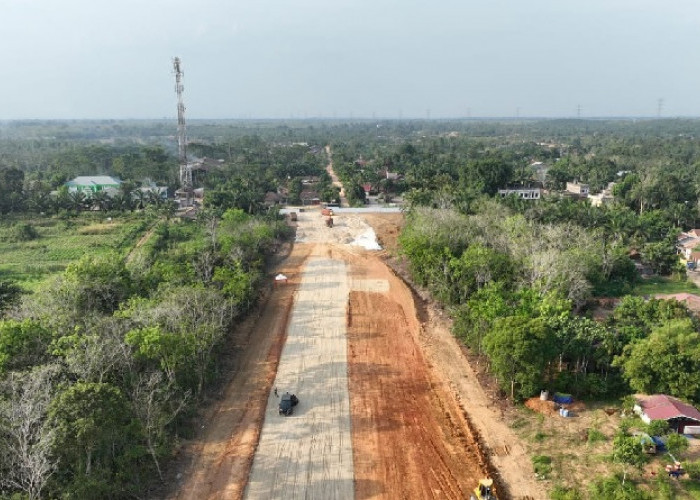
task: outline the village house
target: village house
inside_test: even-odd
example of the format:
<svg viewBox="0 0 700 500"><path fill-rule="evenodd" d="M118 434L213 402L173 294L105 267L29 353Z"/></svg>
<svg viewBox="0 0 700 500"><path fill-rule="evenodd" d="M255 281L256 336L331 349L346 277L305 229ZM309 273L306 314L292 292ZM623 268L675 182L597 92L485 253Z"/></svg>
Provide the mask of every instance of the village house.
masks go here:
<svg viewBox="0 0 700 500"><path fill-rule="evenodd" d="M576 182L567 182L565 192L572 195L582 198L588 197L589 193L589 185Z"/></svg>
<svg viewBox="0 0 700 500"><path fill-rule="evenodd" d="M639 395L635 397L636 401L634 410L644 422L648 424L655 420L664 420L668 422L670 429L681 434L700 434L700 412L694 407L676 398L662 394L655 395Z"/></svg>
<svg viewBox="0 0 700 500"><path fill-rule="evenodd" d="M681 233L677 239L676 247L679 254L683 260L697 264L698 260L700 257L700 252L695 251L696 248L700 247L700 229L693 229L689 231Z"/></svg>
<svg viewBox="0 0 700 500"><path fill-rule="evenodd" d="M522 199L527 200L535 200L540 199L541 195L541 189L538 187L516 187L512 188L499 189L498 193L501 197L505 197L511 195L516 195Z"/></svg>
<svg viewBox="0 0 700 500"><path fill-rule="evenodd" d="M320 197L318 192L311 190L303 190L300 195L300 198L302 202L302 205L320 205Z"/></svg>
<svg viewBox="0 0 700 500"><path fill-rule="evenodd" d="M612 190L615 184L614 182L610 182L606 188L599 193L595 194L588 194L588 199L591 205L595 207L612 204L614 201L614 196Z"/></svg>

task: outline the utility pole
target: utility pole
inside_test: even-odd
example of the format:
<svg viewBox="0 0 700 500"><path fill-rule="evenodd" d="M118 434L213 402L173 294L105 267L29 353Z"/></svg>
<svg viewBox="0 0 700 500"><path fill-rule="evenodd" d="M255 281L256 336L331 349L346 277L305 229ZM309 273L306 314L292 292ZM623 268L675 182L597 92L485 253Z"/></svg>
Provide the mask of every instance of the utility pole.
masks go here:
<svg viewBox="0 0 700 500"><path fill-rule="evenodd" d="M191 206L192 202L193 188L192 171L191 166L187 160L187 140L185 118L185 107L183 99L183 92L184 88L182 81L183 73L179 57L173 58L173 64L176 82L177 105L178 121L178 148L180 188L185 197L184 206Z"/></svg>

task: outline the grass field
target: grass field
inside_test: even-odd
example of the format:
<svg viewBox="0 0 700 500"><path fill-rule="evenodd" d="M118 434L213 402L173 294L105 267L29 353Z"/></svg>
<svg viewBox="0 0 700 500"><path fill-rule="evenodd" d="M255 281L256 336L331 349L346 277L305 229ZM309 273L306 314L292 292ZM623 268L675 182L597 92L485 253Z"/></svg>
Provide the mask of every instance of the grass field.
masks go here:
<svg viewBox="0 0 700 500"><path fill-rule="evenodd" d="M80 217L67 219L51 218L34 218L0 222L0 279L7 279L15 281L27 290L33 290L50 276L61 272L72 262L87 254L97 255L113 251L125 256L135 244L148 226L148 220L136 216L106 219L103 215L87 214ZM18 224L30 225L35 231L36 237L27 241L19 241L14 237L16 233L15 229Z"/></svg>
<svg viewBox="0 0 700 500"><path fill-rule="evenodd" d="M691 280L686 280L680 281L670 278L656 276L641 280L634 288L631 294L640 296L660 294L691 293L698 293L700 290Z"/></svg>

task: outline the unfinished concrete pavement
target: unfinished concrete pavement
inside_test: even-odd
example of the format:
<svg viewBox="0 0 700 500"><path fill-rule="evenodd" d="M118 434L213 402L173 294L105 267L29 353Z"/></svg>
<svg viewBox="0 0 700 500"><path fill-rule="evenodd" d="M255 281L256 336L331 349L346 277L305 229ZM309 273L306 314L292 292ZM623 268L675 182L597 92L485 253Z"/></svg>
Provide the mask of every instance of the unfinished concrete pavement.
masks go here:
<svg viewBox="0 0 700 500"><path fill-rule="evenodd" d="M277 406L280 399L271 392L268 402L264 423L245 495L248 499L299 499L304 498L345 499L354 497L354 481L347 371L346 323L346 309L349 293L349 283L344 262L327 258L311 257L305 266L289 324L287 341L282 352L274 385L280 396L286 391L296 394L301 400L291 417L279 416Z"/></svg>

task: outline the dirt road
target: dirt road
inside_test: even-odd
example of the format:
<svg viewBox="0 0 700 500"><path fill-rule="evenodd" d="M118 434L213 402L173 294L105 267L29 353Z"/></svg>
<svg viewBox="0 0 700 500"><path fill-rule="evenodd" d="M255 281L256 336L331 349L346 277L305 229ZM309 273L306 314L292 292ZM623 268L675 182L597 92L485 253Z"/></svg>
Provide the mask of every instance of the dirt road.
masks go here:
<svg viewBox="0 0 700 500"><path fill-rule="evenodd" d="M346 214L336 217L336 228L326 228L318 211L299 212L298 233L302 242L296 243L290 256L272 270L271 277L280 272L289 276L289 283L273 288L259 319L243 326L235 341L242 355L237 370L221 399L204 415L202 435L183 449L183 469L171 498L192 499L287 498L466 498L478 479L491 473L489 462L499 460L496 479L503 485L501 498L546 498L532 478L531 468L517 446L517 441L479 388L447 326L420 315L410 289L384 263L385 252L367 251L352 237L372 231L365 221L371 221L382 243L395 248L401 214L364 215ZM301 401L296 416L284 418L277 414L273 387L296 392ZM496 444L481 447L477 433ZM497 447L507 447L502 461Z"/></svg>
<svg viewBox="0 0 700 500"><path fill-rule="evenodd" d="M340 189L340 194L339 206L343 207L347 207L349 205L346 197L344 187L335 173L333 167L332 156L332 152L330 146L326 146L325 150L329 161L326 169L328 173L331 177L332 185Z"/></svg>

